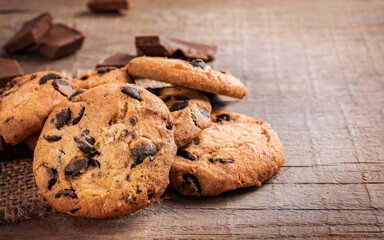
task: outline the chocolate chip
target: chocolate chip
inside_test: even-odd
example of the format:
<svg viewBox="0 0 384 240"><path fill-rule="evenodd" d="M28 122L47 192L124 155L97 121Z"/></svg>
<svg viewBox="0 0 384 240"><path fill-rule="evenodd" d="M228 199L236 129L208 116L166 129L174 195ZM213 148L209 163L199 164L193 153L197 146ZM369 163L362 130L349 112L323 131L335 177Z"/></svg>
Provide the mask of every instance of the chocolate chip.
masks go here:
<svg viewBox="0 0 384 240"><path fill-rule="evenodd" d="M211 163L218 162L223 163L221 164L230 163L234 163L234 161L230 159L221 158L217 157L214 157L209 160Z"/></svg>
<svg viewBox="0 0 384 240"><path fill-rule="evenodd" d="M193 66L196 67L200 67L202 69L206 69L208 67L202 59L195 59L197 60L193 60L189 63Z"/></svg>
<svg viewBox="0 0 384 240"><path fill-rule="evenodd" d="M155 109L149 108L145 108L146 111L153 112L154 110Z"/></svg>
<svg viewBox="0 0 384 240"><path fill-rule="evenodd" d="M80 121L83 116L85 109L86 108L82 106L81 110L80 111L77 115L78 116L75 116L72 120L72 124L75 125Z"/></svg>
<svg viewBox="0 0 384 240"><path fill-rule="evenodd" d="M157 150L155 144L152 143L148 145L146 144L141 144L141 146L139 148L135 149L132 150L131 157L135 165L141 164L144 160L146 158L150 156L154 156L155 155Z"/></svg>
<svg viewBox="0 0 384 240"><path fill-rule="evenodd" d="M62 76L58 75L59 74L49 73L51 74L44 75L44 76L40 78L39 83L39 85L43 85L44 84L48 81L54 79L62 79Z"/></svg>
<svg viewBox="0 0 384 240"><path fill-rule="evenodd" d="M192 161L195 161L196 160L196 156L195 156L190 152L184 149L180 148L177 151L177 155Z"/></svg>
<svg viewBox="0 0 384 240"><path fill-rule="evenodd" d="M198 126L198 124L196 116L192 113L191 116L192 120L193 120L195 125Z"/></svg>
<svg viewBox="0 0 384 240"><path fill-rule="evenodd" d="M99 152L93 147L89 145L85 142L84 142L78 138L76 137L75 136L74 140L76 143L79 149L83 152L89 154L99 154Z"/></svg>
<svg viewBox="0 0 384 240"><path fill-rule="evenodd" d="M57 162L60 166L62 158L63 153L65 156L65 152L62 150L60 150L58 155L57 158Z"/></svg>
<svg viewBox="0 0 384 240"><path fill-rule="evenodd" d="M32 80L36 78L38 76L36 74L32 74L30 78L30 80Z"/></svg>
<svg viewBox="0 0 384 240"><path fill-rule="evenodd" d="M83 170L87 168L89 163L89 159L85 157L85 158L82 159L78 161L74 162L73 162L69 164L65 167L64 171L66 175L75 176L77 176Z"/></svg>
<svg viewBox="0 0 384 240"><path fill-rule="evenodd" d="M5 123L7 123L13 119L14 119L14 116L10 117L5 120Z"/></svg>
<svg viewBox="0 0 384 240"><path fill-rule="evenodd" d="M74 214L81 208L74 208L76 209L72 209L70 212L73 214Z"/></svg>
<svg viewBox="0 0 384 240"><path fill-rule="evenodd" d="M99 161L92 159L89 160L89 165L90 165L96 168L100 168L100 166L101 166Z"/></svg>
<svg viewBox="0 0 384 240"><path fill-rule="evenodd" d="M136 135L135 133L128 130L129 129L126 129L122 130L122 131L124 135L124 137L126 137L130 135L133 137L137 136Z"/></svg>
<svg viewBox="0 0 384 240"><path fill-rule="evenodd" d="M141 100L140 95L141 95L141 91L139 89L129 86L124 86L121 90L123 93L127 95L140 101Z"/></svg>
<svg viewBox="0 0 384 240"><path fill-rule="evenodd" d="M80 90L82 89L78 90L69 97L69 100L71 100L76 96L85 92L85 90Z"/></svg>
<svg viewBox="0 0 384 240"><path fill-rule="evenodd" d="M75 190L69 189L65 189L63 190L62 190L57 193L56 192L55 198L60 198L62 196L66 196L70 197L74 199L78 198L76 194L75 195Z"/></svg>
<svg viewBox="0 0 384 240"><path fill-rule="evenodd" d="M209 114L207 110L199 106L197 106L197 108L202 115L207 118L209 118Z"/></svg>
<svg viewBox="0 0 384 240"><path fill-rule="evenodd" d="M74 94L75 92L75 90L73 86L69 82L59 79L55 79L52 84L54 88L64 96L68 98Z"/></svg>
<svg viewBox="0 0 384 240"><path fill-rule="evenodd" d="M187 107L189 105L189 101L187 99L186 101L180 102L174 104L169 108L170 112L178 111L183 109Z"/></svg>
<svg viewBox="0 0 384 240"><path fill-rule="evenodd" d="M136 197L132 197L132 199L130 196L126 196L124 199L125 203L135 204L136 202Z"/></svg>
<svg viewBox="0 0 384 240"><path fill-rule="evenodd" d="M132 117L130 120L130 122L132 125L136 125L137 121L136 118Z"/></svg>
<svg viewBox="0 0 384 240"><path fill-rule="evenodd" d="M154 196L154 194L148 194L148 200L151 200Z"/></svg>
<svg viewBox="0 0 384 240"><path fill-rule="evenodd" d="M186 96L181 95L177 95L173 97L177 100L183 101L184 100L190 100L190 98Z"/></svg>
<svg viewBox="0 0 384 240"><path fill-rule="evenodd" d="M0 150L4 150L6 146L6 144L2 136L0 136Z"/></svg>
<svg viewBox="0 0 384 240"><path fill-rule="evenodd" d="M95 142L95 139L93 137L89 136L89 131L90 130L86 129L82 132L81 136L86 142L93 146Z"/></svg>
<svg viewBox="0 0 384 240"><path fill-rule="evenodd" d="M61 140L62 138L61 136L53 135L44 135L44 137L47 141L51 142L55 142Z"/></svg>
<svg viewBox="0 0 384 240"><path fill-rule="evenodd" d="M97 71L98 74L103 74L107 72L109 72L117 68L115 67L105 67L101 68L98 68Z"/></svg>
<svg viewBox="0 0 384 240"><path fill-rule="evenodd" d="M223 120L227 121L231 121L235 120L229 115L231 114L227 114L226 113L216 116L216 122L222 122Z"/></svg>
<svg viewBox="0 0 384 240"><path fill-rule="evenodd" d="M166 126L166 127L168 130L172 130L174 125L173 121L169 122L168 122Z"/></svg>
<svg viewBox="0 0 384 240"><path fill-rule="evenodd" d="M59 129L65 125L69 119L71 115L71 113L70 109L62 109L59 113L54 116L56 117L52 119L52 121L55 125L57 129Z"/></svg>
<svg viewBox="0 0 384 240"><path fill-rule="evenodd" d="M84 75L79 79L83 80L83 81L88 79L90 77L88 75Z"/></svg>
<svg viewBox="0 0 384 240"><path fill-rule="evenodd" d="M49 178L48 183L48 190L51 190L52 186L57 182L57 170L52 168L46 168L47 174Z"/></svg>
<svg viewBox="0 0 384 240"><path fill-rule="evenodd" d="M129 183L131 180L131 176L129 174L126 179Z"/></svg>
<svg viewBox="0 0 384 240"><path fill-rule="evenodd" d="M170 99L170 96L168 96L166 97L161 100L165 103L169 101L170 101L171 97Z"/></svg>
<svg viewBox="0 0 384 240"><path fill-rule="evenodd" d="M201 187L199 183L197 178L196 177L192 175L187 173L188 174L184 174L183 177L182 188L189 191L193 192L195 191L194 189L195 187L199 194L200 192L201 194Z"/></svg>

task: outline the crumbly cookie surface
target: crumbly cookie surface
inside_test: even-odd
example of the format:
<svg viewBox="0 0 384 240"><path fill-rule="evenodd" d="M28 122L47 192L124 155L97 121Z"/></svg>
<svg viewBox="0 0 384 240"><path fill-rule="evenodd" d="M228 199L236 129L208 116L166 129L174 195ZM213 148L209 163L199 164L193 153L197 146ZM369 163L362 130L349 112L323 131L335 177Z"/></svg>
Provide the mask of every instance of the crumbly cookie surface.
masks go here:
<svg viewBox="0 0 384 240"><path fill-rule="evenodd" d="M71 102L63 104L54 109L45 124L35 149L33 168L37 185L45 197L58 211L72 215L93 218L108 218L128 214L143 208L149 206L160 197L168 185L170 168L173 163L176 152L176 147L173 136L171 116L167 107L160 99L148 91L136 85L115 83L96 87L73 97Z"/></svg>
<svg viewBox="0 0 384 240"><path fill-rule="evenodd" d="M202 130L198 138L191 144L184 148L179 148L173 165L170 174L170 186L186 196L215 196L227 191L250 186L259 186L268 179L280 168L284 161L285 155L283 147L276 133L268 124L263 121L239 114L216 109L212 114L212 122L210 126Z"/></svg>
<svg viewBox="0 0 384 240"><path fill-rule="evenodd" d="M62 74L56 72L48 71L46 72L39 72L18 77L12 80L1 90L0 101L0 149L7 144L15 145L21 142L27 137L36 132L42 129L43 124L50 113L59 103L68 101L68 99L75 91L74 87L66 80Z"/></svg>
<svg viewBox="0 0 384 240"><path fill-rule="evenodd" d="M227 72L221 72L213 70L201 60L196 60L189 62L178 59L171 59L160 57L147 57L138 57L130 61L127 65L128 73L133 76L139 78L146 78L171 83L176 85L213 93L242 99L247 93L247 89L241 81Z"/></svg>
<svg viewBox="0 0 384 240"><path fill-rule="evenodd" d="M89 71L74 79L70 82L75 86L76 89L88 89L105 84L114 83L134 83L133 79L128 74L125 67L121 68L111 67L103 67L95 70Z"/></svg>
<svg viewBox="0 0 384 240"><path fill-rule="evenodd" d="M174 87L168 87L160 89L158 93L159 97L165 102L171 113L174 125L174 134L175 142L179 148L190 142L199 135L200 131L210 124L210 115L212 110L209 99L201 93L195 90L176 86Z"/></svg>

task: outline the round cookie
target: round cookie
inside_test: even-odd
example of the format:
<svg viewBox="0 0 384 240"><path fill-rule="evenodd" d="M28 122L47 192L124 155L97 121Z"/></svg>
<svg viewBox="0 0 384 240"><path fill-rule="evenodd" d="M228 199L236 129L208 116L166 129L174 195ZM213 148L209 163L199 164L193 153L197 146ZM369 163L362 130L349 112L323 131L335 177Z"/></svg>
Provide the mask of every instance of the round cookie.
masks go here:
<svg viewBox="0 0 384 240"><path fill-rule="evenodd" d="M173 137L171 115L165 104L157 97L148 91L136 85L115 83L96 87L72 98L72 102L63 104L53 110L45 124L35 149L33 169L37 186L51 205L60 212L82 217L97 218L109 218L128 214L151 205L161 196L169 183L169 172L177 150Z"/></svg>
<svg viewBox="0 0 384 240"><path fill-rule="evenodd" d="M44 122L54 107L64 101L68 101L68 99L75 91L74 87L66 80L62 74L56 72L49 71L45 72L39 72L14 78L2 90L0 97L0 149L4 148L6 144L16 145L32 134L42 129Z"/></svg>
<svg viewBox="0 0 384 240"><path fill-rule="evenodd" d="M198 136L201 130L210 124L210 115L212 110L209 99L201 93L191 89L180 87L167 87L159 90L158 95L166 104L170 111L173 119L174 127L174 134L175 142L178 147L181 147L189 143Z"/></svg>
<svg viewBox="0 0 384 240"><path fill-rule="evenodd" d="M111 67L103 67L95 70L89 71L74 79L70 82L75 86L76 89L88 89L105 84L112 83L134 83L134 82L127 72L125 67L121 68Z"/></svg>
<svg viewBox="0 0 384 240"><path fill-rule="evenodd" d="M161 57L144 57L136 57L127 64L128 73L133 76L139 78L144 78L166 82L181 86L208 92L218 94L239 98L243 98L247 93L247 89L241 81L227 72L221 72L213 70L205 64L203 60L194 60L190 62L178 59L169 59Z"/></svg>
<svg viewBox="0 0 384 240"><path fill-rule="evenodd" d="M283 147L277 135L267 123L241 114L231 113L221 110L217 110L212 113L212 122L210 126L202 130L198 138L191 144L184 148L179 148L173 165L170 174L170 186L186 196L215 196L227 191L250 186L259 186L268 179L280 168L284 161L285 155Z"/></svg>

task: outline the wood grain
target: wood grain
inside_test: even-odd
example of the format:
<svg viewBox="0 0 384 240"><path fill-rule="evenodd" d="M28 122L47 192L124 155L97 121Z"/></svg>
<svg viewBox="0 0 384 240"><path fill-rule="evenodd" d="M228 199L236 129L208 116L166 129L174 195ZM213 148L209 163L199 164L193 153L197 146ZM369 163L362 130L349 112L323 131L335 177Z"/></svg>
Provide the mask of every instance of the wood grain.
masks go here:
<svg viewBox="0 0 384 240"><path fill-rule="evenodd" d="M70 0L4 1L0 2L0 44L2 45L24 21L47 9L53 13L56 21L72 24L86 33L87 37L83 49L74 55L55 61L48 61L36 53L14 55L20 62L25 74L42 70L58 70L72 76L94 67L98 60L114 51L135 53L134 36L141 34L162 34L186 39L219 44L217 60L212 64L216 69L227 70L240 77L250 92L242 102L223 97L231 110L257 117L269 122L278 133L286 149L286 162L277 174L260 188L243 189L227 193L215 198L186 198L168 190L159 202L148 208L128 216L103 221L76 218L60 214L41 220L33 220L0 227L0 237L5 239L30 237L42 239L57 238L111 239L116 238L148 239L157 238L197 239L278 238L325 239L384 239L384 90L384 2L376 0L306 0L215 1L211 0L181 1L164 0L133 1L133 9L123 14L96 14L88 12L83 1Z"/></svg>

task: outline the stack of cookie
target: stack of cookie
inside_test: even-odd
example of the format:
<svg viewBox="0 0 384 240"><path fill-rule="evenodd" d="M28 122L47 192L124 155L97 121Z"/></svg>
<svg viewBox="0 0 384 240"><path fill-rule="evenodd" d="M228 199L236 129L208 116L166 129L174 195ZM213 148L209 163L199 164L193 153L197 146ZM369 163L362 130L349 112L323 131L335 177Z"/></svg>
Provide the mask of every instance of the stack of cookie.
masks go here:
<svg viewBox="0 0 384 240"><path fill-rule="evenodd" d="M259 186L276 172L284 162L284 149L277 135L266 122L243 115L213 108L205 92L243 98L248 92L239 79L226 72L215 71L201 60L187 61L162 57L141 57L135 58L122 68L107 67L88 72L69 82L61 73L43 72L18 77L9 82L0 94L0 147L4 148L8 144L14 145L26 140L34 150L33 169L37 185L46 199L60 212L82 217L97 218L108 218L128 214L153 204L163 193L168 186L175 189L185 196L215 196L230 190L252 186ZM171 83L175 86L148 90L133 83L138 77Z"/></svg>

